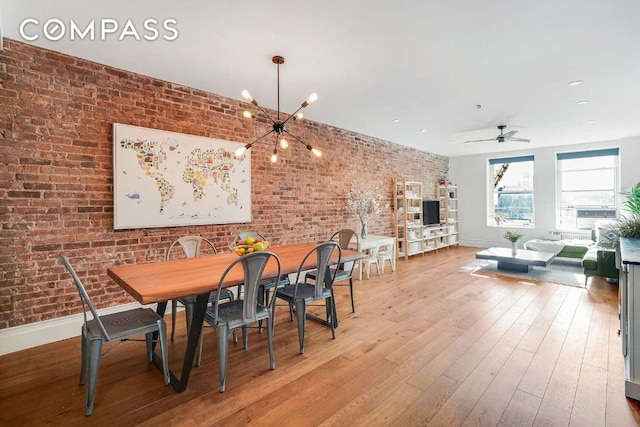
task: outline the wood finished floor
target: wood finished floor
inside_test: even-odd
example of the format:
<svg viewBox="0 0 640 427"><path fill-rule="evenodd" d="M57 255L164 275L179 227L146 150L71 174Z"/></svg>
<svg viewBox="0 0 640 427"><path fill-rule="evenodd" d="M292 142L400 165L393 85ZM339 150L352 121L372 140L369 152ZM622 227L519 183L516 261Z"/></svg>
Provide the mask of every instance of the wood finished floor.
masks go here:
<svg viewBox="0 0 640 427"><path fill-rule="evenodd" d="M355 281L356 314L350 312L347 287L336 288L340 323L336 339L332 341L329 328L307 321L306 353L299 355L295 322L290 322L284 308L278 311L275 340L276 370L269 370L266 335L250 331L249 350L230 344L227 392L219 393L215 332L206 329L202 367L194 368L187 391L179 395L163 385L160 370L144 361L144 344L127 342L102 359L93 416L84 418L86 387L79 387L80 344L79 337L0 357L0 426L37 425L132 425L211 426L215 425L368 426L467 426L629 426L640 425L640 404L624 397L624 372L618 332L617 286L596 278L591 281L588 290L541 282L524 283L503 276L473 275L459 268L473 261L477 248L460 247L399 261L397 270L378 277L374 271L370 280ZM185 343L184 319L181 314L176 340L170 344L171 369L179 370Z"/></svg>

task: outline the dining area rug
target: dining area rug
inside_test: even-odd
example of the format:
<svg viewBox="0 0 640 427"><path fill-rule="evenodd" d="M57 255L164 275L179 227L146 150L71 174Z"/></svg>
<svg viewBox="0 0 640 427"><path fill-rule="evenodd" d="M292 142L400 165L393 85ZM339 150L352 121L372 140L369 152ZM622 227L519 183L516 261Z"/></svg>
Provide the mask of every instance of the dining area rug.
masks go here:
<svg viewBox="0 0 640 427"><path fill-rule="evenodd" d="M531 280L543 281L548 282L577 287L584 287L585 279L580 261L579 259L557 258L546 267L534 266L530 272L522 272L503 270L497 268L497 261L487 260L476 260L469 264L465 265L460 269L474 273L488 273Z"/></svg>

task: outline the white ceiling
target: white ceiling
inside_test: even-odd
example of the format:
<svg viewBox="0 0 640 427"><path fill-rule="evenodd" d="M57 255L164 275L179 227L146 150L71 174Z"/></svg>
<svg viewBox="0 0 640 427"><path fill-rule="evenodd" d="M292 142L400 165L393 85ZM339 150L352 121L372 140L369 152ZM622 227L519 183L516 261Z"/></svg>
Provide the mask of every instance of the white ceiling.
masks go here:
<svg viewBox="0 0 640 427"><path fill-rule="evenodd" d="M23 41L17 29L24 18L36 18L41 24L28 26L29 34L41 34L36 45L240 100L241 89L249 89L260 105L276 109L276 67L270 60L276 53L286 58L281 70L281 111L291 114L311 92L317 92L320 99L305 110L306 118L439 154L451 156L617 139L640 135L640 0L417 0L409 1L355 0L294 1L226 0L154 1L113 0L98 2L75 0L0 0L0 15L4 37ZM145 33L143 20L175 18L179 35L175 41L137 41L132 35L118 42L117 37L129 18L142 37ZM105 41L69 40L68 33L71 19L83 29L92 18L98 23L105 18L115 18L121 27ZM465 140L496 137L500 123L520 132L516 136L531 139L531 144L487 142L464 144ZM67 34L61 41L48 42L42 34L42 24L50 18L60 18L67 26ZM584 80L582 85L568 86L573 80ZM590 101L585 105L576 105L581 100Z"/></svg>

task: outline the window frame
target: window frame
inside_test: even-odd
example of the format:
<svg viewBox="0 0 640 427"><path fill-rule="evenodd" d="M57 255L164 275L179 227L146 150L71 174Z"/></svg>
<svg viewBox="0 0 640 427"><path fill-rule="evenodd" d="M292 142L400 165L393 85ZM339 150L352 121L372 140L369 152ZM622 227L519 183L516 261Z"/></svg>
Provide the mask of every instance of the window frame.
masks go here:
<svg viewBox="0 0 640 427"><path fill-rule="evenodd" d="M535 227L535 189L534 185L535 167L535 155L526 155L524 156L517 156L497 158L489 158L487 164L487 226L492 227L512 227L531 228ZM530 203L531 209L530 219L499 219L495 214L500 193L496 190L494 168L496 164L517 163L522 162L526 162L531 164L531 177L529 178L531 189L521 190L514 193L507 191L500 194L529 194L531 199Z"/></svg>
<svg viewBox="0 0 640 427"><path fill-rule="evenodd" d="M558 230L569 231L580 231L584 229L579 227L577 210L607 211L614 210L616 218L620 211L620 160L619 147L610 148L587 150L560 152L556 152L556 197L555 222ZM613 204L587 204L563 205L563 195L570 190L564 191L563 184L563 173L572 172L605 171L613 169L613 189L603 188L594 189L593 191L608 191L612 192L613 198ZM609 157L615 156L614 166L593 167L583 169L567 170L563 170L562 165L562 160L569 160L602 157ZM568 210L572 210L575 212L569 217L575 217L575 226L569 227L564 219Z"/></svg>

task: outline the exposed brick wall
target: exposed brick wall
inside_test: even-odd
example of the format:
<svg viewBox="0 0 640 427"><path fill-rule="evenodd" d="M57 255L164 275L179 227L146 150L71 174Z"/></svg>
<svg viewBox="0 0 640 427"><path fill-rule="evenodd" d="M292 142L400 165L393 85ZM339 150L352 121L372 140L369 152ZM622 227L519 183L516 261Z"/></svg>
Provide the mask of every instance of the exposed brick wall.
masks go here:
<svg viewBox="0 0 640 427"><path fill-rule="evenodd" d="M293 143L277 164L269 163L271 144L256 144L252 149L252 223L113 231L112 124L119 123L247 143L264 132L264 127L241 117L245 104L236 100L98 64L7 39L0 54L0 199L0 263L2 267L0 295L0 329L73 314L80 311L78 294L56 257L63 253L70 258L98 308L132 302L131 298L106 275L106 268L113 265L156 261L162 259L171 241L185 234L198 234L209 238L219 247L225 247L238 230L249 228L260 230L276 244L321 240L342 227L358 228L358 219L345 211L346 193L353 180L377 184L386 194L383 213L370 221L370 233L393 235L393 177L405 177L425 183L425 197L435 197L436 180L448 176L448 159L346 130L310 121L296 122L296 135L323 150L324 156L318 161L300 144Z"/></svg>

